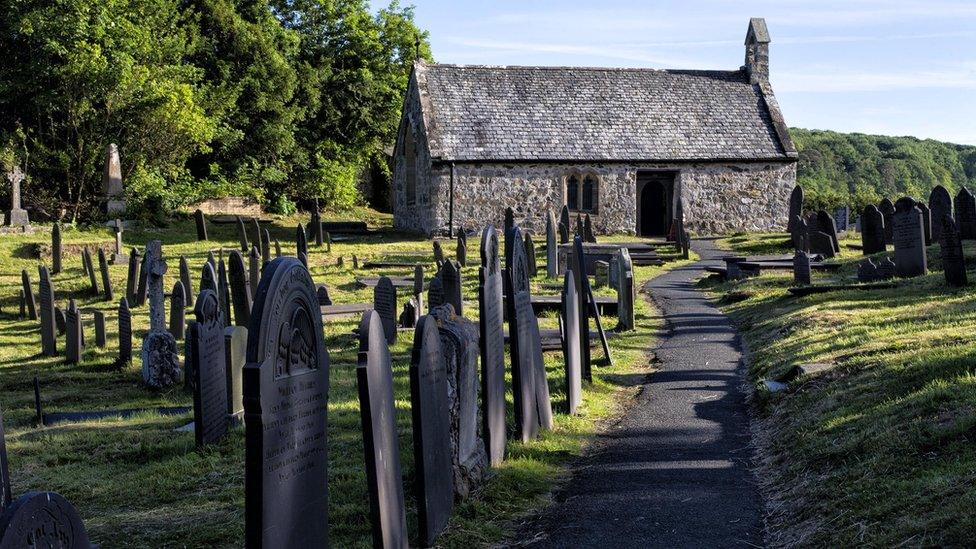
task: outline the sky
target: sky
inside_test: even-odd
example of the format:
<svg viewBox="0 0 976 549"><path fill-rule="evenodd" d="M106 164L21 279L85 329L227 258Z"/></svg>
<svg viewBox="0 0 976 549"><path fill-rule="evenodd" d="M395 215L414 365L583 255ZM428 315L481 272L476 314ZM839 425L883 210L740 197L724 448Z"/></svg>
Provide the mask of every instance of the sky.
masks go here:
<svg viewBox="0 0 976 549"><path fill-rule="evenodd" d="M435 62L462 64L633 67L736 70L743 64L745 34L750 17L765 17L770 33L770 81L789 126L888 135L905 135L976 145L976 0L691 0L491 1L413 0L417 25L428 31Z"/></svg>

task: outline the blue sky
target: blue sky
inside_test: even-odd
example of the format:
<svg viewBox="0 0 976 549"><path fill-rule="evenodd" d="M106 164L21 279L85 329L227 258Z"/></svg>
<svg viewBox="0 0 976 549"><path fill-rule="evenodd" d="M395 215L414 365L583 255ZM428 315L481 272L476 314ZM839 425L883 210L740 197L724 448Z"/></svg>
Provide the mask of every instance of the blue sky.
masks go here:
<svg viewBox="0 0 976 549"><path fill-rule="evenodd" d="M749 17L766 17L772 41L770 50L771 82L790 126L929 138L976 145L976 0L776 0L645 1L629 0L589 1L479 1L415 0L417 25L429 31L434 56L437 62L466 64L605 66L734 70L743 64L743 42Z"/></svg>

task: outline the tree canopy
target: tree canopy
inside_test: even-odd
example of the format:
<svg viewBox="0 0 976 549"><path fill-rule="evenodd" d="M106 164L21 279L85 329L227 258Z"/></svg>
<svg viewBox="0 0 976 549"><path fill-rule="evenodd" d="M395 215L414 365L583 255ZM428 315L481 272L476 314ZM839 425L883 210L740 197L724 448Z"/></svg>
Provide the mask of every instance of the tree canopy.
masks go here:
<svg viewBox="0 0 976 549"><path fill-rule="evenodd" d="M165 212L200 199L233 194L251 196L277 211L290 212L298 200L320 197L327 206L342 208L359 201L358 182L364 172L389 176L383 151L393 141L411 65L417 54L430 60L426 35L413 24L413 9L394 3L373 13L367 0L16 0L0 16L0 52L5 60L0 82L0 161L21 163L30 177L24 199L44 216L78 218L96 216L106 146L114 142L120 147L129 207L140 213Z"/></svg>

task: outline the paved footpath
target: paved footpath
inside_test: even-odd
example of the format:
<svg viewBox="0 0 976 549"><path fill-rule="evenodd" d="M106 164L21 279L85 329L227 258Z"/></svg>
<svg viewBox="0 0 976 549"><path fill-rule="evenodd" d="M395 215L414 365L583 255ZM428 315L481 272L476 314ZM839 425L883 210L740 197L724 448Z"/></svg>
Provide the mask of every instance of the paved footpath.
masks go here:
<svg viewBox="0 0 976 549"><path fill-rule="evenodd" d="M747 373L741 364L738 337L726 316L708 302L695 286L709 260L723 255L710 240L692 242L703 261L673 270L650 281L647 286L669 324L655 351L662 370L651 375L625 417L597 439L591 452L578 464L568 485L556 496L557 502L536 520L527 525L515 543L532 547L752 547L763 545L760 496L749 468L751 456L748 412L742 387Z"/></svg>

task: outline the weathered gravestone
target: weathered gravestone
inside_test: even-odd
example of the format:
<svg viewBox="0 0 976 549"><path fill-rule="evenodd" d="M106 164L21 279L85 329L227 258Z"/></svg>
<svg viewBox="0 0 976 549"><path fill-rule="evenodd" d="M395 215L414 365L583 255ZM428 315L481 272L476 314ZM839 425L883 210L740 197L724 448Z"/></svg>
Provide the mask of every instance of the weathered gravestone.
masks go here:
<svg viewBox="0 0 976 549"><path fill-rule="evenodd" d="M524 239L524 248L525 246L528 267L528 271L530 278L534 278L538 272L534 243L530 233L525 232Z"/></svg>
<svg viewBox="0 0 976 549"><path fill-rule="evenodd" d="M958 228L950 215L946 214L942 219L940 224L940 237L941 257L946 281L949 286L960 287L967 285L968 280L961 239Z"/></svg>
<svg viewBox="0 0 976 549"><path fill-rule="evenodd" d="M901 277L911 277L924 275L927 271L927 262L925 241L922 223L922 212L913 203L910 208L897 211L893 217L893 236L896 274Z"/></svg>
<svg viewBox="0 0 976 549"><path fill-rule="evenodd" d="M204 214L201 209L197 209L194 214L196 227L197 241L204 241L208 240L208 236L206 222Z"/></svg>
<svg viewBox="0 0 976 549"><path fill-rule="evenodd" d="M590 348L589 315L589 305L588 301L589 289L589 283L584 265L584 253L581 239L577 238L574 241L573 252L569 257L570 269L573 273L579 297L580 311L579 316L580 324L577 336L580 340L581 362L581 369L583 377L587 382L592 382Z"/></svg>
<svg viewBox="0 0 976 549"><path fill-rule="evenodd" d="M37 303L29 276L29 274L25 268L22 272L22 290L24 294L24 300L26 304L28 316L30 320L38 320L37 307Z"/></svg>
<svg viewBox="0 0 976 549"><path fill-rule="evenodd" d="M185 305L188 307L192 307L194 303L194 291L192 282L192 278L186 257L181 255L179 263L179 277L184 289L185 297Z"/></svg>
<svg viewBox="0 0 976 549"><path fill-rule="evenodd" d="M131 313L127 298L123 297L120 301L118 309L118 318L119 326L118 330L119 348L119 352L116 364L119 367L124 367L131 363L132 349L132 340Z"/></svg>
<svg viewBox="0 0 976 549"><path fill-rule="evenodd" d="M30 225L28 212L22 208L21 199L21 184L25 178L25 175L18 166L14 166L13 169L6 173L7 178L11 185L11 208L5 212L5 225L12 227L25 227Z"/></svg>
<svg viewBox="0 0 976 549"><path fill-rule="evenodd" d="M186 302L186 292L181 281L175 281L170 298L170 313L169 330L175 340L183 340L185 337L185 329L186 324L185 320Z"/></svg>
<svg viewBox="0 0 976 549"><path fill-rule="evenodd" d="M788 221L787 232L793 233L795 227L796 217L802 217L803 195L802 186L796 185L791 193L789 201Z"/></svg>
<svg viewBox="0 0 976 549"><path fill-rule="evenodd" d="M862 228L861 232L862 244L862 251L864 255L873 255L873 254L886 251L884 217L878 208L873 205L869 205L865 207L861 220Z"/></svg>
<svg viewBox="0 0 976 549"><path fill-rule="evenodd" d="M96 310L92 312L93 316L94 329L95 333L95 345L100 348L105 348L107 341L105 315L104 311Z"/></svg>
<svg viewBox="0 0 976 549"><path fill-rule="evenodd" d="M329 383L329 357L325 346L320 312L315 300L314 285L306 268L294 258L282 257L271 262L262 274L248 329L247 363L244 369L245 453L245 545L250 548L328 547L327 407Z"/></svg>
<svg viewBox="0 0 976 549"><path fill-rule="evenodd" d="M32 491L26 493L10 504L0 516L0 549L42 548L87 549L92 547L83 522L77 510L62 496L53 492L38 492Z"/></svg>
<svg viewBox="0 0 976 549"><path fill-rule="evenodd" d="M566 410L569 415L575 415L582 398L582 382L580 342L577 336L579 329L579 301L580 297L577 292L577 286L574 280L572 271L566 271L562 293L562 322L563 330L562 347L564 358L564 366L566 389Z"/></svg>
<svg viewBox="0 0 976 549"><path fill-rule="evenodd" d="M247 273L242 255L236 250L230 252L229 263L229 279L234 315L234 324L240 326L245 326L249 325L250 319L250 313L252 302L252 295Z"/></svg>
<svg viewBox="0 0 976 549"><path fill-rule="evenodd" d="M209 290L201 292L194 308L195 320L190 323L187 336L191 347L190 355L194 364L190 368L193 373L194 430L196 443L198 447L216 442L226 434L228 401L224 329L223 314L216 295Z"/></svg>
<svg viewBox="0 0 976 549"><path fill-rule="evenodd" d="M460 232L457 238L456 251L456 259L459 265L462 267L466 266L467 262L467 249L466 238L462 235L465 233Z"/></svg>
<svg viewBox="0 0 976 549"><path fill-rule="evenodd" d="M226 265L222 256L218 263L217 277L218 291L218 299L223 313L222 320L226 322L231 318L231 304L230 287L227 275Z"/></svg>
<svg viewBox="0 0 976 549"><path fill-rule="evenodd" d="M794 249L803 250L801 251L809 252L809 233L808 228L804 219L798 215L794 217L791 223L791 238Z"/></svg>
<svg viewBox="0 0 976 549"><path fill-rule="evenodd" d="M260 256L256 246L252 246L249 256L248 265L248 278L249 290L252 300L256 294L262 268Z"/></svg>
<svg viewBox="0 0 976 549"><path fill-rule="evenodd" d="M324 231L324 238L326 247L326 251L327 253L331 253L332 242L332 238L330 232L326 231L325 233Z"/></svg>
<svg viewBox="0 0 976 549"><path fill-rule="evenodd" d="M431 280L428 287L427 306L429 310L444 304L445 298L444 290L442 280L439 271Z"/></svg>
<svg viewBox="0 0 976 549"><path fill-rule="evenodd" d="M440 242L435 240L432 245L434 259L435 263L439 265L444 262L445 258L444 252Z"/></svg>
<svg viewBox="0 0 976 549"><path fill-rule="evenodd" d="M408 545L408 533L406 525L404 498L401 476L401 468L394 401L392 372L389 351L384 327L376 311L366 311L359 327L360 346L358 358L357 377L371 518L373 543L374 547L407 549Z"/></svg>
<svg viewBox="0 0 976 549"><path fill-rule="evenodd" d="M801 250L797 250L794 255L793 260L793 264L794 284L801 285L811 285L811 268L809 255Z"/></svg>
<svg viewBox="0 0 976 549"><path fill-rule="evenodd" d="M479 339L481 363L482 415L482 433L489 461L492 466L500 465L504 458L506 441L505 356L503 313L503 280L500 265L498 237L493 226L487 225L482 233L480 253L481 257L481 266L479 270Z"/></svg>
<svg viewBox="0 0 976 549"><path fill-rule="evenodd" d="M478 332L473 323L456 315L450 303L432 309L429 316L436 320L440 341L441 353L444 360L447 376L448 413L450 426L454 493L459 501L465 500L481 482L488 467L488 460L483 440L479 436L479 419Z"/></svg>
<svg viewBox="0 0 976 549"><path fill-rule="evenodd" d="M106 198L106 211L109 215L124 214L126 209L126 204L124 200L124 192L122 180L120 156L117 145L113 143L107 146L105 153L105 166L103 176L103 193Z"/></svg>
<svg viewBox="0 0 976 549"><path fill-rule="evenodd" d="M383 327L387 343L392 344L396 342L397 334L397 311L398 307L396 290L391 281L388 277L384 276L379 279L374 290L374 308Z"/></svg>
<svg viewBox="0 0 976 549"><path fill-rule="evenodd" d="M618 322L618 330L629 331L635 329L636 324L635 316L636 287L634 277L633 264L628 248L621 247L617 254L616 266L618 283L618 306L617 310ZM577 304L586 297L577 294ZM577 317L577 324L580 324L579 315L583 311L581 307ZM581 285L577 284L577 292ZM566 333L580 333L567 331ZM581 340L578 344L582 344L582 339L576 338Z"/></svg>
<svg viewBox="0 0 976 549"><path fill-rule="evenodd" d="M893 202L888 198L884 198L878 205L878 209L882 213L884 220L885 240L886 244L893 244L893 230L892 217L896 211Z"/></svg>
<svg viewBox="0 0 976 549"><path fill-rule="evenodd" d="M114 293L112 287L108 264L104 251L100 247L98 250L98 259L101 278L103 298L104 301L114 301Z"/></svg>
<svg viewBox="0 0 976 549"><path fill-rule="evenodd" d="M243 419L244 406L243 401L243 388L242 379L246 358L248 331L247 327L241 326L229 326L224 329L224 340L226 375L227 408L226 413L235 422Z"/></svg>
<svg viewBox="0 0 976 549"><path fill-rule="evenodd" d="M585 242L592 243L596 243L596 239L593 230L591 216L587 213L584 218L583 233L583 237Z"/></svg>
<svg viewBox="0 0 976 549"><path fill-rule="evenodd" d="M961 187L954 200L955 220L959 228L962 240L971 240L976 239L976 197L965 187Z"/></svg>
<svg viewBox="0 0 976 549"><path fill-rule="evenodd" d="M90 293L96 296L99 292L98 283L94 269L94 265L91 254L87 246L83 249L82 254L83 266L89 279Z"/></svg>
<svg viewBox="0 0 976 549"><path fill-rule="evenodd" d="M54 311L55 307L55 303L54 290L47 267L42 264L39 268L39 288L40 310L42 353L45 356L55 356L57 353L57 330Z"/></svg>
<svg viewBox="0 0 976 549"><path fill-rule="evenodd" d="M69 306L66 314L65 325L65 332L66 336L65 351L66 362L69 364L78 364L84 351L83 346L82 323L80 313L74 299L70 299Z"/></svg>
<svg viewBox="0 0 976 549"><path fill-rule="evenodd" d="M141 258L141 254L138 249L133 248L129 256L126 287L125 297L129 300L135 303L137 299L137 288L140 278Z"/></svg>
<svg viewBox="0 0 976 549"><path fill-rule="evenodd" d="M262 268L266 265L271 262L271 243L270 234L268 229L263 229L261 233Z"/></svg>
<svg viewBox="0 0 976 549"><path fill-rule="evenodd" d="M943 225L943 220L946 215L953 216L952 203L952 199L946 188L941 185L936 185L930 193L928 205L930 211L931 233L932 240L937 241L941 241L941 232Z"/></svg>
<svg viewBox="0 0 976 549"><path fill-rule="evenodd" d="M830 239L834 254L840 253L839 241L835 224L834 218L824 210L819 210L817 214L819 230L824 233L827 234Z"/></svg>
<svg viewBox="0 0 976 549"><path fill-rule="evenodd" d="M922 202L917 202L916 205L920 210L922 214L923 233L925 238L925 245L927 246L932 244L932 226L931 213L927 205Z"/></svg>
<svg viewBox="0 0 976 549"><path fill-rule="evenodd" d="M812 253L821 255L826 258L831 258L835 256L834 241L829 234L821 231L811 231L809 234L810 252Z"/></svg>
<svg viewBox="0 0 976 549"><path fill-rule="evenodd" d="M174 336L166 329L163 284L163 277L167 269L165 261L163 260L160 240L154 240L147 243L143 270L147 273L147 281L149 305L150 328L144 339L141 352L143 381L151 388L164 388L179 381L181 377L181 370Z"/></svg>
<svg viewBox="0 0 976 549"><path fill-rule="evenodd" d="M114 251L110 257L110 264L120 264L128 260L128 256L124 253L123 240L124 224L121 219L117 219L112 223L115 239L115 247Z"/></svg>
<svg viewBox="0 0 976 549"><path fill-rule="evenodd" d="M237 215L236 218L236 224L237 228L240 247L242 252L246 253L250 248L250 247L244 222L241 216Z"/></svg>
<svg viewBox="0 0 976 549"><path fill-rule="evenodd" d="M442 266L438 275L443 285L444 301L452 305L455 311L459 316L463 316L463 302L461 272L457 265L450 261L446 261Z"/></svg>
<svg viewBox="0 0 976 549"><path fill-rule="evenodd" d="M547 213L546 236L546 278L553 279L557 277L559 273L558 266L558 250L557 245L556 222L555 217L552 211L548 209Z"/></svg>
<svg viewBox="0 0 976 549"><path fill-rule="evenodd" d="M307 270L308 241L304 229L300 223L296 228L296 243L297 249L296 254L300 261L302 257L306 257L303 263Z"/></svg>
<svg viewBox="0 0 976 549"><path fill-rule="evenodd" d="M413 345L410 372L411 406L416 480L414 484L416 492L420 546L433 547L435 538L446 526L453 511L454 495L451 445L452 441L449 412L447 372L441 350L440 338L435 319L429 316L422 316L417 323Z"/></svg>
<svg viewBox="0 0 976 549"><path fill-rule="evenodd" d="M62 247L62 243L61 224L56 222L53 226L52 231L52 263L51 274L57 274L61 272L63 248Z"/></svg>
<svg viewBox="0 0 976 549"><path fill-rule="evenodd" d="M849 230L850 224L850 206L842 206L834 209L832 217L833 217L835 228L837 232L845 232Z"/></svg>

